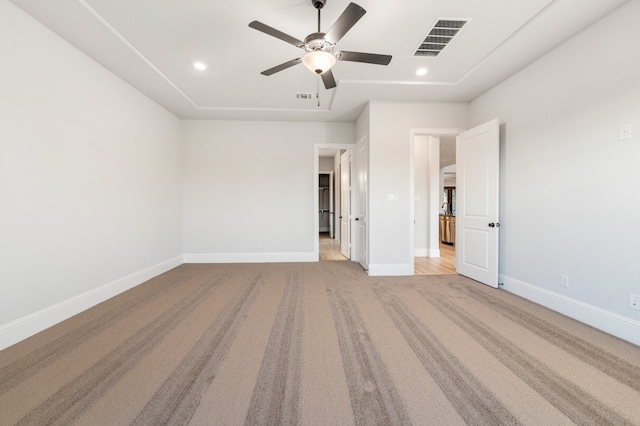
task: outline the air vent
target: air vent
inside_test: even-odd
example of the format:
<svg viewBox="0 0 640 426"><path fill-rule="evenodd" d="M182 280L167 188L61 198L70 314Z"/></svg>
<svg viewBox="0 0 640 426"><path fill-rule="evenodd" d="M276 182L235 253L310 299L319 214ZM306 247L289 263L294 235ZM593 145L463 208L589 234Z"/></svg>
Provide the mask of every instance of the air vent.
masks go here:
<svg viewBox="0 0 640 426"><path fill-rule="evenodd" d="M432 29L428 33L424 39L420 44L414 55L418 57L437 57L441 52L459 32L468 21L463 19L439 19Z"/></svg>
<svg viewBox="0 0 640 426"><path fill-rule="evenodd" d="M295 95L296 99L301 100L311 100L315 98L314 94L312 93L305 93L297 92Z"/></svg>

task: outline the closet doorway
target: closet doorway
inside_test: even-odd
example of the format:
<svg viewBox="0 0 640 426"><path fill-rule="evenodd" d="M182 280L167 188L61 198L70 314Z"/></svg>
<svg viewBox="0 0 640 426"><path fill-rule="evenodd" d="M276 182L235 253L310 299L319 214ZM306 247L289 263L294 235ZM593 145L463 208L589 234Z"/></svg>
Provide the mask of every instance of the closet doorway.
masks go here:
<svg viewBox="0 0 640 426"><path fill-rule="evenodd" d="M334 157L320 157L320 169L325 171L320 171L318 177L318 202L319 208L318 213L319 235L319 261L332 261L349 260L341 254L340 239L336 238L336 230L339 225L339 218L337 223L336 218L335 206L340 204L336 197L339 196L339 183L335 180L336 170L327 170L328 167L334 167ZM336 174L340 174L339 166Z"/></svg>
<svg viewBox="0 0 640 426"><path fill-rule="evenodd" d="M327 233L331 239L335 238L335 231L334 192L334 171L320 171L318 178L318 193L319 215L319 232L322 234Z"/></svg>
<svg viewBox="0 0 640 426"><path fill-rule="evenodd" d="M316 208L315 212L316 234L316 247L319 261L327 261L350 260L352 242L351 212L352 198L351 187L351 145L342 146L338 145L316 146L315 182L316 180Z"/></svg>

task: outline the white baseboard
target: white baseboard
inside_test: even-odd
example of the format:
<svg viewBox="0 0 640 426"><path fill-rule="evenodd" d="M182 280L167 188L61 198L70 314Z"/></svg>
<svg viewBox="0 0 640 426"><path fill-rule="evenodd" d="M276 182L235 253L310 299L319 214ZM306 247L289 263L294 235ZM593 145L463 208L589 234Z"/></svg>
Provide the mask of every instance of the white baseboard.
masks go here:
<svg viewBox="0 0 640 426"><path fill-rule="evenodd" d="M414 275L414 268L409 264L368 264L368 276L410 276Z"/></svg>
<svg viewBox="0 0 640 426"><path fill-rule="evenodd" d="M423 249L414 249L414 257L424 257L437 258L441 257L441 254L440 249L429 249L425 248Z"/></svg>
<svg viewBox="0 0 640 426"><path fill-rule="evenodd" d="M0 325L0 350L4 349L94 306L169 270L183 264L183 256L181 255L144 269L99 287L35 312L6 324Z"/></svg>
<svg viewBox="0 0 640 426"><path fill-rule="evenodd" d="M583 302L518 280L513 278L501 275L502 288L513 293L532 301L610 334L640 346L640 322Z"/></svg>
<svg viewBox="0 0 640 426"><path fill-rule="evenodd" d="M285 262L318 262L318 254L311 252L300 252L298 253L188 253L184 254L184 263L262 263Z"/></svg>
<svg viewBox="0 0 640 426"><path fill-rule="evenodd" d="M441 257L441 253L440 249L430 249L427 255L428 257L437 258Z"/></svg>

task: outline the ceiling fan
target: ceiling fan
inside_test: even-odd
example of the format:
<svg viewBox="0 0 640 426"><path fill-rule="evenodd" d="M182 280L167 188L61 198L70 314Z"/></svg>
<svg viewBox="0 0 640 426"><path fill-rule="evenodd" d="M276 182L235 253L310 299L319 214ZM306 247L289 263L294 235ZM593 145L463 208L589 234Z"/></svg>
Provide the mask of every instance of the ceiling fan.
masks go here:
<svg viewBox="0 0 640 426"><path fill-rule="evenodd" d="M327 0L311 0L312 5L318 10L318 31L310 34L302 41L258 21L252 21L248 26L305 50L306 54L300 58L291 60L261 72L262 75L268 76L298 64L302 62L311 71L320 75L327 90L337 86L331 69L337 61L348 61L382 65L388 65L392 59L391 55L386 55L347 51L339 51L334 54L333 49L338 42L355 24L367 11L355 3L349 4L327 33L321 32L321 10L325 5Z"/></svg>

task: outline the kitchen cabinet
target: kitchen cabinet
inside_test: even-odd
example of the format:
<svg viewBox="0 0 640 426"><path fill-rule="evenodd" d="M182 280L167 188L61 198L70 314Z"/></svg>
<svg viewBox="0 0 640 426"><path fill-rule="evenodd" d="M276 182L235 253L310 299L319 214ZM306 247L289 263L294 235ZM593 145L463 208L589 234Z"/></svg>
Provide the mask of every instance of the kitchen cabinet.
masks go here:
<svg viewBox="0 0 640 426"><path fill-rule="evenodd" d="M455 244L456 230L456 217L453 215L447 215L441 214L439 220L439 230L440 240L442 243L454 245Z"/></svg>

